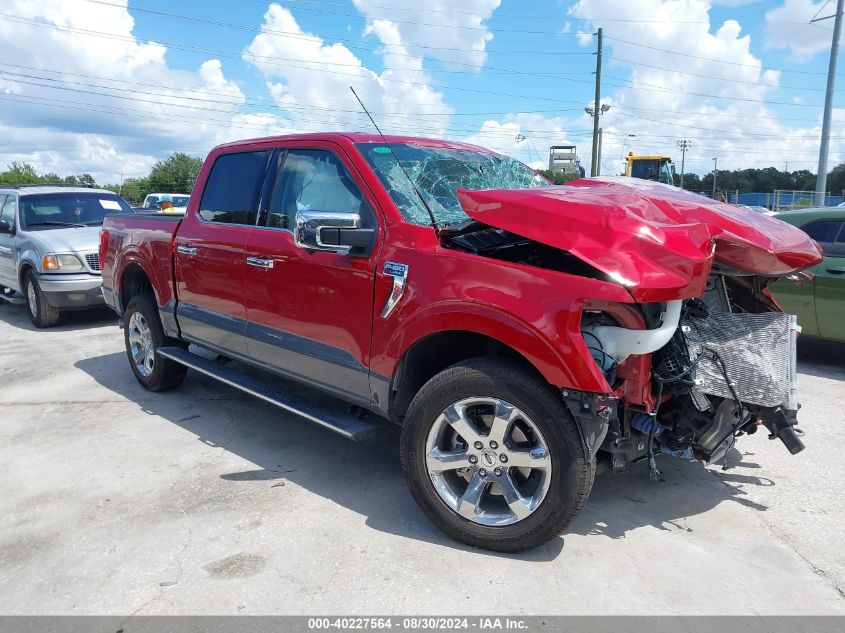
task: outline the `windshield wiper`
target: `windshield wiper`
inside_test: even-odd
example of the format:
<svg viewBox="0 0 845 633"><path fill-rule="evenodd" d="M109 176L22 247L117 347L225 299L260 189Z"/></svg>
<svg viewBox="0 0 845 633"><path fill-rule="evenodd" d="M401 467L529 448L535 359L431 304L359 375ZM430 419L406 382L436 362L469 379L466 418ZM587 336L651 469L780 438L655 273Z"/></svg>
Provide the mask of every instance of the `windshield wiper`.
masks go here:
<svg viewBox="0 0 845 633"><path fill-rule="evenodd" d="M82 223L76 223L56 221L39 221L41 222L28 223L28 227L39 226L59 226L82 227L86 227L86 225Z"/></svg>

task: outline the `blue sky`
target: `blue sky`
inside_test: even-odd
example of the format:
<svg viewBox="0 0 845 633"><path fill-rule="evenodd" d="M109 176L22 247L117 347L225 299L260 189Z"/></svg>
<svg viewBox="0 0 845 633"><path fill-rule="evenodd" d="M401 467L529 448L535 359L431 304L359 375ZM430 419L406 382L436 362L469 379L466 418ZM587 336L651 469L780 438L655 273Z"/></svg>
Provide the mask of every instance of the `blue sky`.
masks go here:
<svg viewBox="0 0 845 633"><path fill-rule="evenodd" d="M271 3L259 0L233 2L89 0L4 0L0 5L0 44L4 60L0 68L0 131L8 141L0 147L0 161L22 160L59 173L90 171L105 183L144 173L154 161L180 149L201 156L216 143L239 138L301 130L368 129L347 86L354 83L385 131L450 137L483 144L539 166L553 143L575 142L586 164L590 152L591 122L583 110L593 100L596 38L592 34L600 25L604 32L603 102L612 106L603 118L603 172L618 172L624 152L677 154L677 139L690 139L687 171L706 172L718 156L720 169L772 166L815 170L832 20L808 26L813 15L830 15L834 6L808 0L655 0L505 1L313 0ZM843 159L842 111L836 110L831 165ZM840 106L845 85L840 78L835 106Z"/></svg>

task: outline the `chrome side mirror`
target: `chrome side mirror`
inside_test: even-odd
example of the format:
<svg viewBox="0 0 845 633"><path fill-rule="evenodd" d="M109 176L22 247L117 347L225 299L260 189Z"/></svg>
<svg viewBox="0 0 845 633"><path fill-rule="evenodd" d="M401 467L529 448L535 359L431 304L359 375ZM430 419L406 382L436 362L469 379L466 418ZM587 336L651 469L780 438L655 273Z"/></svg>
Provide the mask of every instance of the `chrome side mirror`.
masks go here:
<svg viewBox="0 0 845 633"><path fill-rule="evenodd" d="M344 252L357 248L369 248L372 244L376 230L360 228L361 219L359 214L355 213L322 212L318 211L297 211L295 219L294 239L297 246L309 250Z"/></svg>

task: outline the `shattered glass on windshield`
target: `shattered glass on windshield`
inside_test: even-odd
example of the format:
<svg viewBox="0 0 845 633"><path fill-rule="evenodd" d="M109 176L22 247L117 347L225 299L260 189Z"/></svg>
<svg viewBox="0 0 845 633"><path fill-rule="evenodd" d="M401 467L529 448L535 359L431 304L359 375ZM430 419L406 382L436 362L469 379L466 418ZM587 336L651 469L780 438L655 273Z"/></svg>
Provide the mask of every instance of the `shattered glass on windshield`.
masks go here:
<svg viewBox="0 0 845 633"><path fill-rule="evenodd" d="M520 189L548 186L548 182L522 163L506 156L478 151L428 147L405 143L389 145L362 143L356 146L378 176L405 219L418 225L430 225L431 220L415 189L424 197L440 226L466 221L469 217L464 213L457 196L457 190Z"/></svg>

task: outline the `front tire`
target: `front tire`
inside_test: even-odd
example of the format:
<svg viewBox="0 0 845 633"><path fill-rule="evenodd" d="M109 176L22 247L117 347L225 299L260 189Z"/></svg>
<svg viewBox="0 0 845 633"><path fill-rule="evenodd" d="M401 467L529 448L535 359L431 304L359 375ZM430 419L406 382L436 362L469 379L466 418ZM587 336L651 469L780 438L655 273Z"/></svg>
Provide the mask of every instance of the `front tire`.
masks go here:
<svg viewBox="0 0 845 633"><path fill-rule="evenodd" d="M182 383L187 372L187 367L158 354L158 349L167 346L183 346L180 341L168 338L164 333L155 299L151 294L143 294L132 298L128 303L124 317L125 324L124 331L125 346L131 369L137 380L145 389L156 392L176 388Z"/></svg>
<svg viewBox="0 0 845 633"><path fill-rule="evenodd" d="M535 548L561 533L581 510L591 490L594 473L593 463L585 453L576 424L558 392L525 367L506 359L478 358L458 363L437 374L422 387L409 406L402 430L400 449L406 483L423 512L445 533L463 543L497 551L512 552Z"/></svg>
<svg viewBox="0 0 845 633"><path fill-rule="evenodd" d="M24 276L23 290L29 317L33 325L38 328L48 328L57 324L60 317L60 311L48 302L44 293L40 287L34 273L30 269Z"/></svg>

